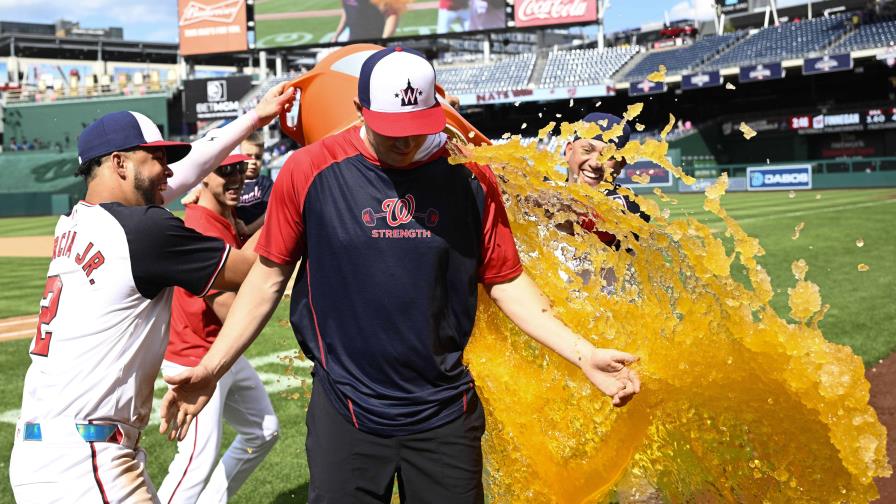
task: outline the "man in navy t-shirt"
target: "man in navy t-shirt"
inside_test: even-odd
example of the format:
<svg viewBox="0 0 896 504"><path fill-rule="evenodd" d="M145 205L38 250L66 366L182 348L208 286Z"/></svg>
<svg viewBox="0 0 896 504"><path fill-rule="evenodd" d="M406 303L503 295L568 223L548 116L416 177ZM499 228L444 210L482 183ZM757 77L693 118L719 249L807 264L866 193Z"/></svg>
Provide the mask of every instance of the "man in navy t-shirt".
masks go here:
<svg viewBox="0 0 896 504"><path fill-rule="evenodd" d="M163 432L177 416L176 435L183 436L191 418L207 400L217 380L263 328L277 304L298 260L302 260L291 298L291 322L303 352L314 364L312 394L308 410L306 450L310 473L309 502L389 502L396 476L403 502L483 503L481 438L485 420L472 376L461 359L475 322L478 283L510 319L527 334L581 368L588 378L619 407L629 401L640 387L637 375L626 366L637 358L617 350L597 349L555 318L545 297L522 269L496 180L488 166L449 164L445 134L446 118L436 96L434 67L416 51L392 48L374 52L361 66L356 107L364 122L298 150L285 164L275 184L258 248L259 259L242 288L215 343L197 367L168 380L176 385L163 401Z"/></svg>

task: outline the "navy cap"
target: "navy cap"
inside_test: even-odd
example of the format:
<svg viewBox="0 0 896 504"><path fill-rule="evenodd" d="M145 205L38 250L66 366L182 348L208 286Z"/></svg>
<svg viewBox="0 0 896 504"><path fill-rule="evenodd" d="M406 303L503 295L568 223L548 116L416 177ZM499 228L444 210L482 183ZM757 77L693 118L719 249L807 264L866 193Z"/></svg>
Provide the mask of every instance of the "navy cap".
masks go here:
<svg viewBox="0 0 896 504"><path fill-rule="evenodd" d="M599 112L591 112L581 120L585 122L596 123L601 122L601 129L605 132L623 121L620 117L611 114ZM614 139L608 142L621 149L628 143L631 135L631 127L626 123L623 127L622 133ZM594 139L602 140L599 135ZM605 126L601 121L606 121Z"/></svg>
<svg viewBox="0 0 896 504"><path fill-rule="evenodd" d="M160 131L153 121L145 115L131 111L120 111L106 114L85 128L78 139L78 156L80 165L113 152L127 150L138 146L147 147L162 147L166 153L167 163L171 164L184 158L189 152L192 146L188 143L176 142L163 140Z"/></svg>
<svg viewBox="0 0 896 504"><path fill-rule="evenodd" d="M366 125L379 134L393 137L440 133L446 127L446 116L437 98L435 72L432 65L424 55L412 49L394 47L380 50L368 57L362 65L358 81L358 97Z"/></svg>

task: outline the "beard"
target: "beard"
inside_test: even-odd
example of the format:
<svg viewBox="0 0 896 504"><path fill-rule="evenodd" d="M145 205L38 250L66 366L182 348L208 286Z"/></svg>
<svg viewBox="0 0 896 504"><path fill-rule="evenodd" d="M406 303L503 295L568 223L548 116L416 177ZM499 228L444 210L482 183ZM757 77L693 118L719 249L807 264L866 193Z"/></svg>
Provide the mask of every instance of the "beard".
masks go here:
<svg viewBox="0 0 896 504"><path fill-rule="evenodd" d="M136 191L143 201L143 205L159 205L163 203L162 197L159 188L159 184L137 172L134 179L134 186Z"/></svg>

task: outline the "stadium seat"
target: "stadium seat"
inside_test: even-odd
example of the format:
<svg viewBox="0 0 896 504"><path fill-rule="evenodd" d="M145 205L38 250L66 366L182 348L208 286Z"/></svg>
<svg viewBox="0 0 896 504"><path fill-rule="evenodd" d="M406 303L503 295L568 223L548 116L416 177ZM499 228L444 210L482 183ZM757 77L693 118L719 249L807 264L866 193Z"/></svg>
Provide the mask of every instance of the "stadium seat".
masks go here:
<svg viewBox="0 0 896 504"><path fill-rule="evenodd" d="M451 94L464 94L503 91L526 88L536 60L536 55L532 53L510 56L485 63L481 62L446 66L440 65L436 66L437 81Z"/></svg>
<svg viewBox="0 0 896 504"><path fill-rule="evenodd" d="M681 74L695 69L727 48L742 38L745 33L736 33L717 36L707 36L690 45L674 49L651 52L623 76L617 76L616 80L628 82L641 81L652 72L656 71L661 63L666 67L667 75Z"/></svg>
<svg viewBox="0 0 896 504"><path fill-rule="evenodd" d="M833 48L832 47L831 52L842 52L873 48L886 47L896 47L896 18L883 21L861 25Z"/></svg>
<svg viewBox="0 0 896 504"><path fill-rule="evenodd" d="M717 58L704 65L703 69L715 69L775 62L790 59L807 57L820 55L827 47L846 32L848 25L848 17L842 14L794 22L787 22L778 26L761 29L747 37Z"/></svg>
<svg viewBox="0 0 896 504"><path fill-rule="evenodd" d="M539 86L547 88L602 84L638 52L637 47L630 47L606 48L602 50L596 48L554 51L549 53L546 65Z"/></svg>

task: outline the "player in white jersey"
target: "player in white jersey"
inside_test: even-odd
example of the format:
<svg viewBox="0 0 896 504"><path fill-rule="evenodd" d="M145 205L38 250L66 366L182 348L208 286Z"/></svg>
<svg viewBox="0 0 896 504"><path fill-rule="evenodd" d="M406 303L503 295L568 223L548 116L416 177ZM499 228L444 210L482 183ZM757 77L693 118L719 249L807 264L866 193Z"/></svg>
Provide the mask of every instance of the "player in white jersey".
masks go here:
<svg viewBox="0 0 896 504"><path fill-rule="evenodd" d="M210 288L236 290L251 265L254 255L233 251L223 241L198 234L159 205L187 190L221 162L242 138L289 107L292 93L279 86L270 91L254 110L214 134L213 138L192 145L165 141L150 119L133 111L107 114L86 128L79 137L79 173L87 179L86 201L80 202L58 221L36 335L30 349L32 361L25 379L22 408L10 463L10 481L18 503L77 502L159 502L144 467L144 455L138 445L140 433L149 421L154 383L167 342L171 299L174 285L201 296Z"/></svg>

